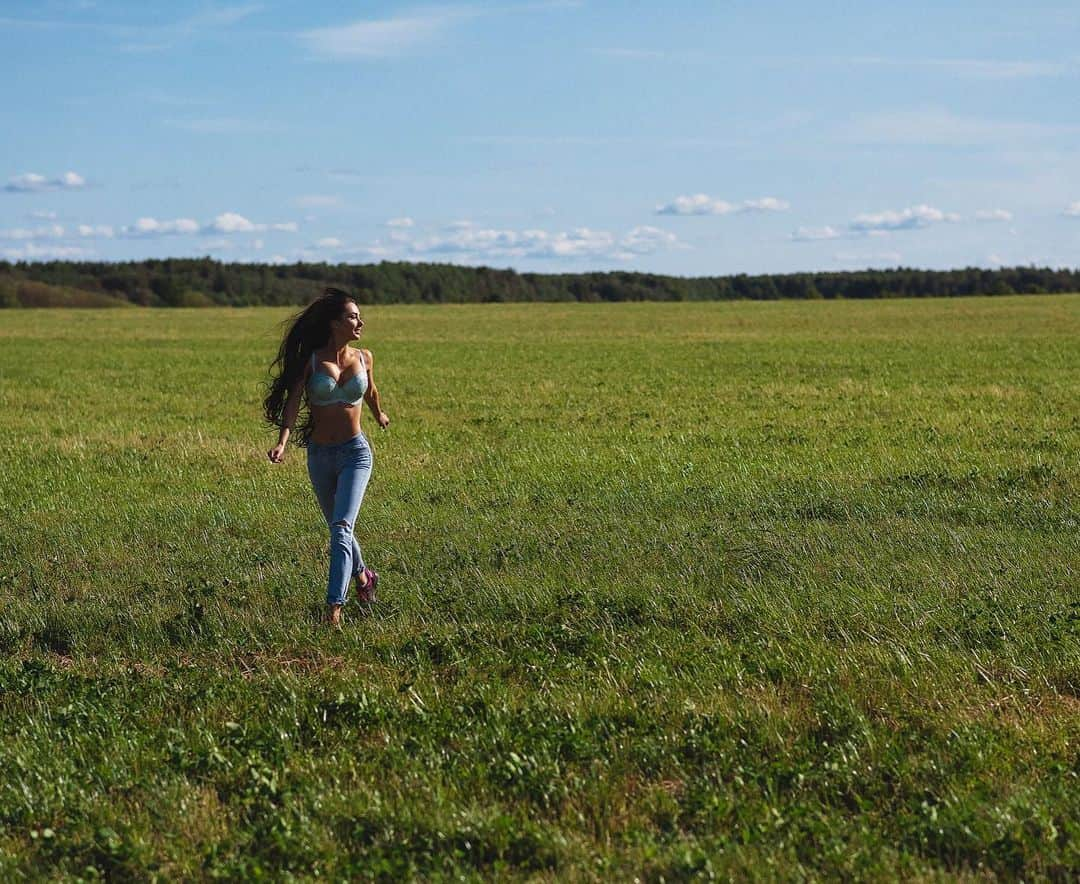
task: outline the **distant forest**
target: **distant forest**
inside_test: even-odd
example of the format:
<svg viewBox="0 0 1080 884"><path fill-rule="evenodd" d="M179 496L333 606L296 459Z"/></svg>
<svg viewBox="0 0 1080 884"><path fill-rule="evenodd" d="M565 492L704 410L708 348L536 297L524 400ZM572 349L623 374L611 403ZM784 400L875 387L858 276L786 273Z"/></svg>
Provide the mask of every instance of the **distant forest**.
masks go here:
<svg viewBox="0 0 1080 884"><path fill-rule="evenodd" d="M864 271L722 276L689 278L623 271L570 274L542 274L444 264L385 262L366 265L310 263L276 265L225 263L205 258L152 260L118 263L62 262L0 262L0 307L99 306L139 305L156 307L231 305L301 305L313 299L326 284L351 290L363 304L519 302L530 301L667 301L811 299L854 299L1060 293L1080 291L1080 270L1027 267L933 271L902 268Z"/></svg>

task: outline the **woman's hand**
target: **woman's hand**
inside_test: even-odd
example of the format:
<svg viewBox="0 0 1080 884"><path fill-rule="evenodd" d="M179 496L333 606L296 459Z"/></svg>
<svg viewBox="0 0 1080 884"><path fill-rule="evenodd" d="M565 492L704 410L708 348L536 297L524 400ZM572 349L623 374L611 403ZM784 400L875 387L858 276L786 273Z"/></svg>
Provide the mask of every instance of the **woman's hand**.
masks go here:
<svg viewBox="0 0 1080 884"><path fill-rule="evenodd" d="M285 449L285 443L280 443L268 451L268 458L273 463L282 463Z"/></svg>
<svg viewBox="0 0 1080 884"><path fill-rule="evenodd" d="M386 413L380 410L377 417L377 421L381 429L386 429L390 422L390 420Z"/></svg>

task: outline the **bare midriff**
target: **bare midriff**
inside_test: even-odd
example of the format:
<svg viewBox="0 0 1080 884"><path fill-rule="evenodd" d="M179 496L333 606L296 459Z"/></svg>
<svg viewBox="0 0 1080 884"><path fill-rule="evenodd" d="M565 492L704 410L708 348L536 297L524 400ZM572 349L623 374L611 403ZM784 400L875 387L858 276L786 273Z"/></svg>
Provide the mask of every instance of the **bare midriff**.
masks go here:
<svg viewBox="0 0 1080 884"><path fill-rule="evenodd" d="M324 406L310 405L312 425L311 442L323 445L335 445L349 440L361 432L361 419L363 400L354 405L335 404Z"/></svg>

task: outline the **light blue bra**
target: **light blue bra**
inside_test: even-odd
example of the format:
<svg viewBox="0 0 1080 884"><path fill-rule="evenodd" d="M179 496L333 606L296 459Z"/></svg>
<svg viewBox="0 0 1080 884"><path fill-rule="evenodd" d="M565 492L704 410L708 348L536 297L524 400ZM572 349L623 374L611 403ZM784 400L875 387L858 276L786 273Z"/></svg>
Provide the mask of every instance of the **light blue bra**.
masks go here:
<svg viewBox="0 0 1080 884"><path fill-rule="evenodd" d="M368 384L366 366L361 355L361 370L343 383L334 380L334 378L322 371L316 370L315 354L312 354L312 370L307 383L308 400L312 405L321 406L347 403L353 405L359 404L366 392Z"/></svg>

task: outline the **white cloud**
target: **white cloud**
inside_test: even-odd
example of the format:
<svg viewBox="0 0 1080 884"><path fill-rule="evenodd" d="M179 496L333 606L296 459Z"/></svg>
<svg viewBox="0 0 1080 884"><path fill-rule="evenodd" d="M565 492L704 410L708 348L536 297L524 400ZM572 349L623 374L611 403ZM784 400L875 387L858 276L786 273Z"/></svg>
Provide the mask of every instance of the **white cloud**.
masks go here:
<svg viewBox="0 0 1080 884"><path fill-rule="evenodd" d="M790 239L794 241L811 241L828 240L840 238L843 234L831 226L826 225L822 227L811 227L801 226L791 235Z"/></svg>
<svg viewBox="0 0 1080 884"><path fill-rule="evenodd" d="M1007 222L1013 219L1012 213L1007 210L999 209L978 210L975 214L975 220L983 222Z"/></svg>
<svg viewBox="0 0 1080 884"><path fill-rule="evenodd" d="M114 227L107 225L90 225L80 224L77 229L79 237L113 238L115 234Z"/></svg>
<svg viewBox="0 0 1080 884"><path fill-rule="evenodd" d="M521 254L526 245L546 236L542 231L526 231L522 233L506 230L474 228L470 226L450 233L445 236L435 236L412 243L412 251L422 253L466 253L477 252L490 253Z"/></svg>
<svg viewBox="0 0 1080 884"><path fill-rule="evenodd" d="M736 205L723 200L715 199L701 193L687 196L678 196L670 203L658 205L655 210L655 214L668 215L719 215L728 214L736 211L738 207Z"/></svg>
<svg viewBox="0 0 1080 884"><path fill-rule="evenodd" d="M1080 201L1075 201L1066 207L1063 214L1070 217L1080 217Z"/></svg>
<svg viewBox="0 0 1080 884"><path fill-rule="evenodd" d="M397 217L388 220L385 226L392 228L410 228L414 226L414 220L410 217Z"/></svg>
<svg viewBox="0 0 1080 884"><path fill-rule="evenodd" d="M55 224L34 228L17 228L0 230L0 240L33 241L47 239L57 239L63 237L65 233L65 227Z"/></svg>
<svg viewBox="0 0 1080 884"><path fill-rule="evenodd" d="M51 179L37 173L27 173L12 177L4 187L4 191L12 193L29 193L64 190L77 190L85 188L86 182L84 178L75 172L68 171L57 177Z"/></svg>
<svg viewBox="0 0 1080 884"><path fill-rule="evenodd" d="M681 245L675 234L648 225L635 227L620 240L620 247L631 254L650 254L662 249L674 247Z"/></svg>
<svg viewBox="0 0 1080 884"><path fill-rule="evenodd" d="M298 197L294 202L297 207L305 209L332 208L340 207L343 203L342 197L334 195L310 194Z"/></svg>
<svg viewBox="0 0 1080 884"><path fill-rule="evenodd" d="M581 227L568 232L558 232L551 235L539 230L526 230L520 234L524 255L545 258L581 257L609 255L609 256L623 258L627 250L620 247L613 233Z"/></svg>
<svg viewBox="0 0 1080 884"><path fill-rule="evenodd" d="M315 244L317 248L336 249L342 247L343 243L340 239L333 237L328 237L317 240Z"/></svg>
<svg viewBox="0 0 1080 884"><path fill-rule="evenodd" d="M91 225L79 224L70 234L64 226L57 224L51 224L32 228L0 229L0 240L9 240L33 242L37 241L61 239L68 235L83 237L112 238L115 234L113 227L106 225Z"/></svg>
<svg viewBox="0 0 1080 884"><path fill-rule="evenodd" d="M181 218L170 221L160 221L151 217L138 218L135 224L121 228L121 235L127 237L152 237L170 235L191 235L200 232L200 225L192 219Z"/></svg>
<svg viewBox="0 0 1080 884"><path fill-rule="evenodd" d="M36 220L55 220L58 216L55 211L45 210L33 210L28 213L29 217Z"/></svg>
<svg viewBox="0 0 1080 884"><path fill-rule="evenodd" d="M203 232L227 234L237 233L262 232L269 230L287 232L298 232L298 225L294 222L287 222L267 224L263 223L255 223L235 212L227 212L217 216L213 221L204 226Z"/></svg>
<svg viewBox="0 0 1080 884"><path fill-rule="evenodd" d="M252 241L252 248L255 250L260 250L264 248L264 241L258 238Z"/></svg>
<svg viewBox="0 0 1080 884"><path fill-rule="evenodd" d="M849 225L850 229L858 232L871 233L878 231L889 231L922 228L934 223L959 221L959 215L944 212L928 205L922 204L899 211L888 210L884 212L858 215Z"/></svg>
<svg viewBox="0 0 1080 884"><path fill-rule="evenodd" d="M662 215L689 216L696 215L724 215L737 212L778 211L787 210L790 206L788 202L774 197L767 197L735 203L713 198L702 193L691 195L678 196L671 202L656 206L655 213Z"/></svg>
<svg viewBox="0 0 1080 884"><path fill-rule="evenodd" d="M33 242L29 242L22 246L15 248L0 249L0 254L7 260L13 261L28 260L70 260L83 258L94 255L94 250L80 247L55 245L40 246Z"/></svg>
<svg viewBox="0 0 1080 884"><path fill-rule="evenodd" d="M458 255L474 260L518 258L599 258L629 260L639 255L650 254L663 249L684 247L674 234L649 226L636 227L620 237L611 232L582 227L567 231L550 232L540 229L510 230L490 229L469 225L459 227L444 234L410 242L410 251L415 254Z"/></svg>
<svg viewBox="0 0 1080 884"><path fill-rule="evenodd" d="M193 219L182 218L169 221L148 217L139 218L133 225L121 227L118 234L114 231L112 235L127 237L153 237L171 235L199 235L208 236L244 233L258 233L268 231L296 232L300 229L295 222L286 222L269 224L253 222L238 213L226 211L204 225ZM100 226L92 229L97 232L93 235L108 236L103 231L110 228Z"/></svg>
<svg viewBox="0 0 1080 884"><path fill-rule="evenodd" d="M455 22L477 15L476 11L469 7L449 7L419 11L413 14L378 20L361 20L345 25L307 30L298 35L301 43L315 56L328 59L383 58L401 55L436 40L445 34Z"/></svg>
<svg viewBox="0 0 1080 884"><path fill-rule="evenodd" d="M789 209L790 205L787 201L771 197L766 197L756 200L748 200L743 203L742 211L784 211Z"/></svg>
<svg viewBox="0 0 1080 884"><path fill-rule="evenodd" d="M233 212L226 212L216 217L211 223L207 225L207 229L223 233L231 233L252 232L258 229L258 226L250 221L245 217Z"/></svg>

